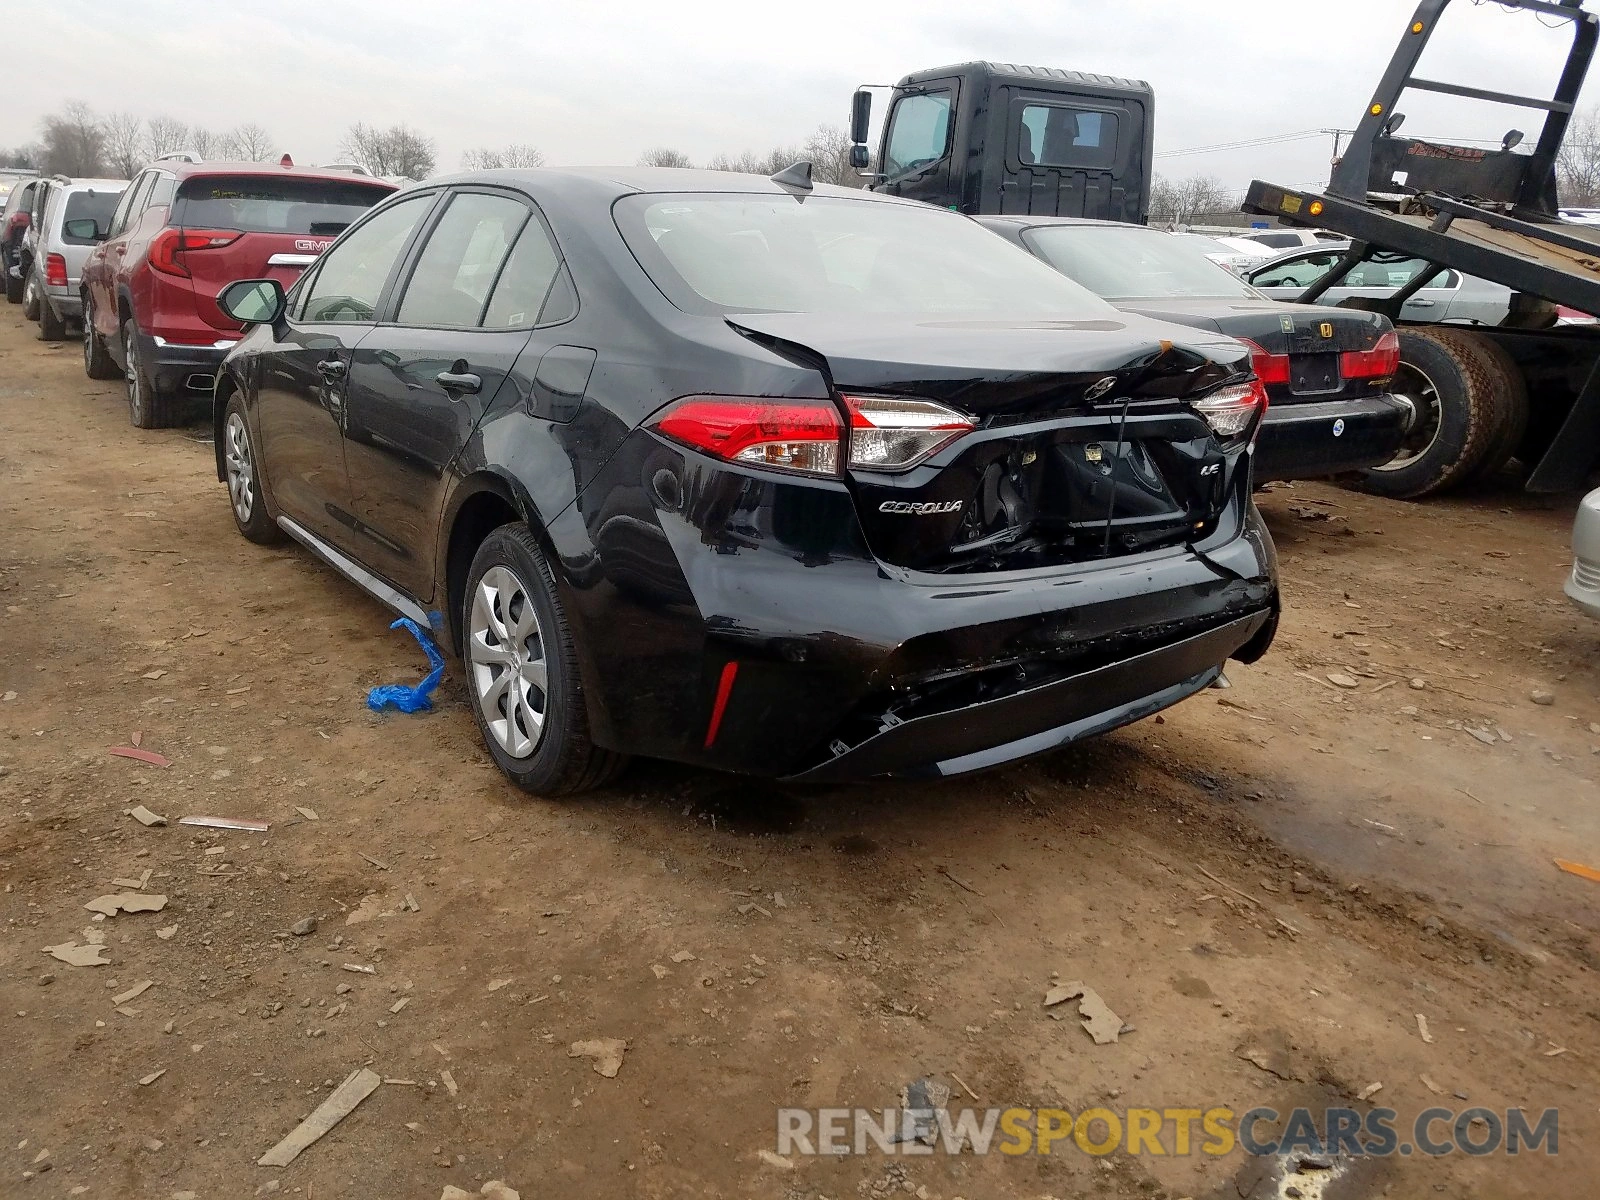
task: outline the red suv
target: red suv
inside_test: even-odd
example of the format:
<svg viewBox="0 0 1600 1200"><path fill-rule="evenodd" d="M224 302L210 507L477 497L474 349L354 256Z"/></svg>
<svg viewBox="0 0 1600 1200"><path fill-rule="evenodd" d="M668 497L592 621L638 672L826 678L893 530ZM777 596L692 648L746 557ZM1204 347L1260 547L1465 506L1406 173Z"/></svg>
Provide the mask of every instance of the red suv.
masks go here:
<svg viewBox="0 0 1600 1200"><path fill-rule="evenodd" d="M92 379L125 378L132 424L145 429L172 424L197 402L209 403L216 369L242 327L219 310L216 295L229 283L246 278L275 278L287 288L350 223L396 189L393 184L363 175L294 167L286 155L280 164L157 160L131 181L100 242L89 255L82 272L85 370Z"/></svg>

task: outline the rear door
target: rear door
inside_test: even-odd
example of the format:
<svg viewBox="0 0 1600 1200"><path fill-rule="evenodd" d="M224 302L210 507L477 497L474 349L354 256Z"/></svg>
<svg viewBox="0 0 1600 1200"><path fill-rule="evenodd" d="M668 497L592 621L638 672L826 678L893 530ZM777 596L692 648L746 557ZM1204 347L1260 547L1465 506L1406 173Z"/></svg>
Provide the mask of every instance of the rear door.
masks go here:
<svg viewBox="0 0 1600 1200"><path fill-rule="evenodd" d="M1135 100L1036 91L1022 87L999 88L995 110L1005 113L1005 176L998 199L998 212L1140 222L1145 184L1145 106Z"/></svg>
<svg viewBox="0 0 1600 1200"><path fill-rule="evenodd" d="M197 315L209 326L226 333L240 328L217 308L216 297L225 285L244 278L275 278L287 289L349 225L395 189L380 181L355 177L328 179L286 174L243 173L191 175L178 188L169 223L186 233L182 261L192 278Z"/></svg>
<svg viewBox="0 0 1600 1200"><path fill-rule="evenodd" d="M1424 261L1381 252L1373 260L1356 266L1339 285L1331 288L1316 301L1320 304L1337 305L1350 298L1388 299L1428 267ZM1296 301L1304 291L1331 270L1342 259L1343 249L1310 251L1246 274L1248 281L1273 299ZM1400 320L1423 323L1443 320L1459 290L1461 277L1455 271L1446 271L1404 303Z"/></svg>
<svg viewBox="0 0 1600 1200"><path fill-rule="evenodd" d="M435 544L448 471L532 341L554 340L534 330L562 261L541 215L514 192L465 187L450 194L397 286L391 320L374 328L356 347L350 375L345 451L362 546L359 553L379 574L423 602L432 596Z"/></svg>
<svg viewBox="0 0 1600 1200"><path fill-rule="evenodd" d="M405 253L438 197L436 192L417 193L372 216L329 251L311 278L291 296L290 313L276 328L276 343L262 350L256 409L259 443L269 485L282 512L335 545L355 555L355 522L342 445L348 377L355 347L371 330Z"/></svg>

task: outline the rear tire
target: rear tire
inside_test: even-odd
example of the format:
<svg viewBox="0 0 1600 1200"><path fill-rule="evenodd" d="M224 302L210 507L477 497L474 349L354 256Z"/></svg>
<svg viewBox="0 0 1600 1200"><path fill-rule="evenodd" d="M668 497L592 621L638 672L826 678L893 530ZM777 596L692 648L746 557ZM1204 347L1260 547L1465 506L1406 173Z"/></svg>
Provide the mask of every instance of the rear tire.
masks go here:
<svg viewBox="0 0 1600 1200"><path fill-rule="evenodd" d="M28 321L35 321L38 317L40 303L37 286L30 273L26 274L22 285L21 300L23 307L23 318Z"/></svg>
<svg viewBox="0 0 1600 1200"><path fill-rule="evenodd" d="M616 777L627 764L627 757L596 746L591 739L575 644L547 560L528 526L518 523L497 528L480 544L469 571L458 627L463 631L462 659L470 702L488 753L502 772L521 789L544 796L571 794L599 787Z"/></svg>
<svg viewBox="0 0 1600 1200"><path fill-rule="evenodd" d="M141 338L135 321L131 317L123 323L124 376L131 424L138 428L149 429L169 426L175 423L177 405L174 398L159 393L144 365L140 344Z"/></svg>
<svg viewBox="0 0 1600 1200"><path fill-rule="evenodd" d="M83 352L85 373L89 378L97 380L109 380L119 378L122 373L111 358L95 328L95 317L91 301L86 294L84 299L83 336Z"/></svg>
<svg viewBox="0 0 1600 1200"><path fill-rule="evenodd" d="M25 280L19 276L14 277L7 268L5 275L5 297L8 302L14 304L22 303L25 289Z"/></svg>
<svg viewBox="0 0 1600 1200"><path fill-rule="evenodd" d="M66 325L56 313L47 297L41 294L38 301L38 338L43 341L58 342L66 339Z"/></svg>
<svg viewBox="0 0 1600 1200"><path fill-rule="evenodd" d="M1393 392L1413 406L1413 420L1406 444L1391 463L1362 471L1359 486L1369 493L1403 499L1416 499L1445 490L1471 476L1498 445L1510 420L1508 391L1495 359L1479 350L1482 340L1463 335L1463 331L1401 329L1401 364Z"/></svg>
<svg viewBox="0 0 1600 1200"><path fill-rule="evenodd" d="M1530 397L1525 377L1510 353L1496 341L1468 330L1445 327L1435 331L1461 344L1464 353L1480 355L1486 368L1498 376L1497 386L1503 400L1500 416L1501 424L1494 441L1484 459L1468 477L1472 480L1485 479L1499 472L1516 453L1527 431L1530 409Z"/></svg>

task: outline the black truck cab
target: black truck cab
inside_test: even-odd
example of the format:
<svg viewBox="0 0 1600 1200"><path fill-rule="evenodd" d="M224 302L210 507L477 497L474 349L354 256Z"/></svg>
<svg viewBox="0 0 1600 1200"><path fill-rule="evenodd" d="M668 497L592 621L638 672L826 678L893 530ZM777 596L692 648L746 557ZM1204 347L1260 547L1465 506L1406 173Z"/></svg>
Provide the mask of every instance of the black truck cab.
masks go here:
<svg viewBox="0 0 1600 1200"><path fill-rule="evenodd" d="M972 215L1022 214L1089 218L1144 223L1148 213L1153 145L1153 89L1145 82L1064 70L982 62L972 62L909 74L893 86L871 190L924 201ZM857 91L851 124L854 163L866 167L871 91Z"/></svg>

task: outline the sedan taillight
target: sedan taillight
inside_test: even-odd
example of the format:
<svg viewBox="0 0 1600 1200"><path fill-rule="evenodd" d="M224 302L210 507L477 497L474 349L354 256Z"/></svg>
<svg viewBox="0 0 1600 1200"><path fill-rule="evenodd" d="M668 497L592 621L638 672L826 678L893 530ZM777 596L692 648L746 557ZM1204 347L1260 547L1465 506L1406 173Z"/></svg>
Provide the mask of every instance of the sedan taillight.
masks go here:
<svg viewBox="0 0 1600 1200"><path fill-rule="evenodd" d="M1193 403L1217 437L1223 440L1238 438L1249 430L1257 415L1265 412L1268 405L1268 398L1264 387L1258 379L1249 383L1227 386Z"/></svg>
<svg viewBox="0 0 1600 1200"><path fill-rule="evenodd" d="M1288 384L1291 377L1290 360L1288 354L1272 354L1257 343L1248 339L1239 339L1251 350L1252 366L1258 379L1265 385Z"/></svg>
<svg viewBox="0 0 1600 1200"><path fill-rule="evenodd" d="M66 263L63 255L51 253L47 255L45 265L46 285L54 287L68 287L68 280Z"/></svg>
<svg viewBox="0 0 1600 1200"><path fill-rule="evenodd" d="M1400 347L1397 333L1391 330L1381 336L1373 348L1366 351L1346 351L1341 356L1341 371L1345 379L1374 379L1391 377L1397 372L1400 362Z"/></svg>
<svg viewBox="0 0 1600 1200"><path fill-rule="evenodd" d="M231 244L243 236L239 230L198 230L169 228L164 229L151 241L147 259L152 269L174 276L189 277L191 273L181 257L189 252L220 248Z"/></svg>
<svg viewBox="0 0 1600 1200"><path fill-rule="evenodd" d="M835 407L827 401L714 396L692 396L679 401L651 426L656 432L730 462L808 474L838 477L843 424Z"/></svg>
<svg viewBox="0 0 1600 1200"><path fill-rule="evenodd" d="M858 396L846 394L842 398L850 417L849 465L854 468L883 471L903 471L922 462L975 427L974 422L962 413L930 401L886 396Z"/></svg>

